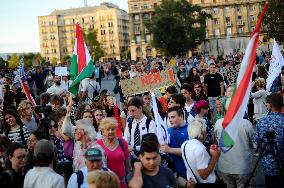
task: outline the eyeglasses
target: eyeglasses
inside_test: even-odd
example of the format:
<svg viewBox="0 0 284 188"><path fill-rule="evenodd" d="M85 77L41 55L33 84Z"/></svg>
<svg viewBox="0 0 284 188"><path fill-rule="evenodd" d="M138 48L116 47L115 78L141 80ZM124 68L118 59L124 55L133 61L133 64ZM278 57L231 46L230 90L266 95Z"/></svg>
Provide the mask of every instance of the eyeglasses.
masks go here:
<svg viewBox="0 0 284 188"><path fill-rule="evenodd" d="M22 155L18 156L13 156L19 160L23 160L26 159L27 155Z"/></svg>

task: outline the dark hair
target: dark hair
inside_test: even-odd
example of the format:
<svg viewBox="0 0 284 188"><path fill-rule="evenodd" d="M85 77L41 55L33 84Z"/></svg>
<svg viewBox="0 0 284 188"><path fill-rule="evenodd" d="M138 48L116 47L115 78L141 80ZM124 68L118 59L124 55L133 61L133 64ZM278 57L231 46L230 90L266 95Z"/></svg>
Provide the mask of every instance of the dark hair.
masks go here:
<svg viewBox="0 0 284 188"><path fill-rule="evenodd" d="M152 139L148 140L143 142L141 142L140 154L143 156L146 151L148 153L155 152L159 153L159 148L155 140L150 140Z"/></svg>
<svg viewBox="0 0 284 188"><path fill-rule="evenodd" d="M144 142L150 142L148 141L152 142L155 142L158 147L159 147L159 142L156 134L154 133L148 133L142 136L142 139L141 143Z"/></svg>
<svg viewBox="0 0 284 188"><path fill-rule="evenodd" d="M266 99L269 104L277 110L281 110L281 108L282 108L284 104L283 103L283 96L281 94L277 93L273 93L269 95L269 97L268 95Z"/></svg>
<svg viewBox="0 0 284 188"><path fill-rule="evenodd" d="M184 96L181 94L174 94L172 95L171 95L170 99L174 100L174 101L181 106L179 107L183 109L185 105L186 100Z"/></svg>
<svg viewBox="0 0 284 188"><path fill-rule="evenodd" d="M8 136L11 128L10 125L8 125L5 119L5 117L7 114L11 115L15 118L16 122L20 127L20 136L22 141L25 146L26 146L26 141L24 136L23 125L24 127L23 123L20 118L19 114L15 111L11 109L6 109L8 110L5 110L3 114L4 122L4 132L5 136L9 137Z"/></svg>
<svg viewBox="0 0 284 188"><path fill-rule="evenodd" d="M199 71L196 67L192 67L189 72L189 74L187 78L185 80L186 83L191 84L195 82L200 81ZM196 69L197 73L195 76L193 73L193 69Z"/></svg>
<svg viewBox="0 0 284 188"><path fill-rule="evenodd" d="M171 86L170 86L166 89L166 93L168 93L173 94L178 93L178 92L175 86L173 85Z"/></svg>
<svg viewBox="0 0 284 188"><path fill-rule="evenodd" d="M11 142L7 147L6 153L7 157L7 159L5 161L5 168L6 170L11 169L12 169L12 164L10 160L9 161L9 156L12 157L16 149L25 149L25 146L23 144L16 142Z"/></svg>
<svg viewBox="0 0 284 188"><path fill-rule="evenodd" d="M174 107L169 108L167 112L168 113L173 112L173 111L177 112L178 116L183 116L184 118L184 113L182 108L178 106L174 106Z"/></svg>
<svg viewBox="0 0 284 188"><path fill-rule="evenodd" d="M48 155L43 153L39 153L39 154L36 155L38 156L34 156L34 161L36 165L36 166L41 167L48 167L53 160L54 156L54 152L52 155Z"/></svg>
<svg viewBox="0 0 284 188"><path fill-rule="evenodd" d="M99 125L97 124L96 119L94 115L94 112L96 111L89 110L85 110L84 112L83 110L82 117L83 118L84 113L88 112L89 113L92 115L93 121L93 126L95 129L97 133L99 130ZM100 110L102 113L102 110L98 109L95 110Z"/></svg>
<svg viewBox="0 0 284 188"><path fill-rule="evenodd" d="M192 86L188 84L185 84L181 86L180 90L184 90L182 89L187 90L190 94L194 91L193 90Z"/></svg>
<svg viewBox="0 0 284 188"><path fill-rule="evenodd" d="M8 146L11 142L8 137L4 135L0 135L0 148L4 150L5 152Z"/></svg>
<svg viewBox="0 0 284 188"><path fill-rule="evenodd" d="M62 106L64 103L64 99L59 95L52 95L50 99L50 103L52 103L56 101L58 101Z"/></svg>
<svg viewBox="0 0 284 188"><path fill-rule="evenodd" d="M128 68L126 67L122 67L121 70L121 72L128 71Z"/></svg>
<svg viewBox="0 0 284 188"><path fill-rule="evenodd" d="M47 138L44 132L39 129L38 129L34 132L30 134L33 134L36 138L37 140L46 139L47 139Z"/></svg>
<svg viewBox="0 0 284 188"><path fill-rule="evenodd" d="M144 103L142 99L139 97L135 97L131 99L130 100L127 105L127 107L132 106L134 106L138 108L143 107Z"/></svg>
<svg viewBox="0 0 284 188"><path fill-rule="evenodd" d="M45 105L49 103L50 97L51 95L49 93L45 92L46 93L42 93L40 96L40 100L42 104L40 105Z"/></svg>

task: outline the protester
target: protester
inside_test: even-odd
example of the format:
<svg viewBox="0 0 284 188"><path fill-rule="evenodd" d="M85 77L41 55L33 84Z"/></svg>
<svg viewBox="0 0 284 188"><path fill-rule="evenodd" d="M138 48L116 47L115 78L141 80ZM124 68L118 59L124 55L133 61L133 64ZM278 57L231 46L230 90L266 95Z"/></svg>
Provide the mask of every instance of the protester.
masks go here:
<svg viewBox="0 0 284 188"><path fill-rule="evenodd" d="M63 177L58 174L52 169L54 156L55 155L54 151L54 147L50 141L43 139L36 143L34 150L35 163L36 167L35 167L29 171L28 172L25 177L24 184L23 188L37 187L48 188L52 187L56 188L60 188L64 187L64 181Z"/></svg>
<svg viewBox="0 0 284 188"><path fill-rule="evenodd" d="M98 170L109 171L108 168L103 167L103 154L101 150L102 149L97 148L93 147L95 148L90 148L87 150L86 151L84 155L85 161L86 166L81 168L81 169L72 174L68 182L67 188L77 188L79 187L83 188L87 188L88 187L87 182L87 177L89 173L95 170Z"/></svg>
<svg viewBox="0 0 284 188"><path fill-rule="evenodd" d="M26 159L27 153L25 149L25 146L20 143L14 142L8 145L6 153L8 158L6 160L5 169L6 169L3 174L2 172L0 183L1 187L5 187L22 188L24 183L24 179L25 175L24 168L26 165Z"/></svg>
<svg viewBox="0 0 284 188"><path fill-rule="evenodd" d="M283 141L284 135L284 117L280 110L284 107L283 98L280 93L273 93L266 98L270 100L271 112L267 116L263 118L258 121L254 135L254 141L261 149L257 152L262 152L263 156L262 163L264 173L267 187L281 187L281 181L279 163L275 157L274 152L277 152L277 154L283 161L284 155L284 145Z"/></svg>
<svg viewBox="0 0 284 188"><path fill-rule="evenodd" d="M182 153L182 157L184 161L187 171L187 177L188 181L191 177L195 182L204 183L215 183L216 179L216 176L214 172L214 169L220 155L220 149L210 149L211 158L204 145L203 144L205 140L205 135L202 129L203 123L199 120L195 120L191 122L188 128L188 133L190 140L183 143L181 147Z"/></svg>
<svg viewBox="0 0 284 188"><path fill-rule="evenodd" d="M132 155L130 156L134 159L137 159L139 155L140 150L140 146L142 138L142 136L148 133L156 133L156 126L154 121L146 117L142 110L143 104L143 100L137 97L133 97L129 102L128 101L127 108L133 119L132 121L128 122L127 123L124 134L124 138L125 138L129 146L129 151Z"/></svg>
<svg viewBox="0 0 284 188"><path fill-rule="evenodd" d="M129 178L129 184L128 184L130 188L141 188L172 187L177 187L176 181L172 172L168 169L159 165L161 159L160 158L158 147L155 143L155 142L148 141L146 142L142 142L139 157L140 161L134 163L134 172L130 173Z"/></svg>
<svg viewBox="0 0 284 188"><path fill-rule="evenodd" d="M33 116L33 106L31 102L27 100L23 100L19 105L18 110L20 116L23 123L28 129L30 133L32 133L37 130L38 126L37 127L37 123L34 117Z"/></svg>
<svg viewBox="0 0 284 188"><path fill-rule="evenodd" d="M254 146L253 145L252 138L254 131L254 129L250 121L246 120L247 119L243 119L238 123L237 136L231 149L227 151L221 151L220 157L218 161L218 168L217 168L219 176L223 179L227 186L228 187L245 187L245 183L246 183L248 179L252 169L253 154L253 150ZM217 143L221 137L223 129L222 125L224 118L217 120L217 121L214 127L214 131ZM227 111L229 103L225 107Z"/></svg>
<svg viewBox="0 0 284 188"><path fill-rule="evenodd" d="M130 160L129 156L128 145L126 141L122 138L118 138L115 136L117 125L118 127L116 119L112 118L104 118L100 123L100 129L103 135L102 139L98 140L97 143L102 146L105 152L107 160L107 167L111 170L119 177L120 183L120 187L122 188L126 188L127 186L126 180L126 176L130 169Z"/></svg>
<svg viewBox="0 0 284 188"><path fill-rule="evenodd" d="M30 132L22 122L19 115L13 110L9 109L5 111L4 112L4 116L5 120L4 125L4 134L13 142L17 142L21 143L25 146L27 145L27 141L30 135Z"/></svg>
<svg viewBox="0 0 284 188"><path fill-rule="evenodd" d="M103 171L99 170L97 170L89 173L87 178L89 186L89 188L120 188L119 180L117 176L114 173L110 172Z"/></svg>

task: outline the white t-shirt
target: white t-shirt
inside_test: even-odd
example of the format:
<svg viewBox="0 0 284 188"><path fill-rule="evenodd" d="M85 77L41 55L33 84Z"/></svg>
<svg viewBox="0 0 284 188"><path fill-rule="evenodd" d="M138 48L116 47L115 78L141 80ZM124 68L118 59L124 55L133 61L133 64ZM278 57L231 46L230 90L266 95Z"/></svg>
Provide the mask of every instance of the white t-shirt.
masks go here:
<svg viewBox="0 0 284 188"><path fill-rule="evenodd" d="M96 82L96 80L87 79L86 81L85 79L83 83L82 81L82 86L81 91L87 91L88 94L87 103L90 104L92 103L93 95L93 94L95 90L95 88L98 92L98 94L100 90L100 86L98 82Z"/></svg>
<svg viewBox="0 0 284 188"><path fill-rule="evenodd" d="M64 178L60 175L55 172L52 168L48 167L34 167L34 168L28 171L25 177L24 182L24 188L38 188L36 187L45 188L60 188L65 187L64 182Z"/></svg>
<svg viewBox="0 0 284 188"><path fill-rule="evenodd" d="M58 86L55 84L54 84L50 87L48 88L46 92L51 94L54 95L54 94L59 95L63 93L67 92L67 88L65 84L61 82L60 86Z"/></svg>
<svg viewBox="0 0 284 188"><path fill-rule="evenodd" d="M205 180L201 178L198 172L198 170L205 169L207 168L209 163L211 159L210 156L206 150L206 148L201 142L196 139L190 139L192 140L185 141L182 145L181 147L182 151L182 157L184 161L187 171L187 177L188 181L191 178L195 180L197 182L195 178L190 169L192 169L194 173L197 178L199 183L215 183L216 179L216 174L215 176L214 170ZM189 164L190 166L190 168L189 169Z"/></svg>

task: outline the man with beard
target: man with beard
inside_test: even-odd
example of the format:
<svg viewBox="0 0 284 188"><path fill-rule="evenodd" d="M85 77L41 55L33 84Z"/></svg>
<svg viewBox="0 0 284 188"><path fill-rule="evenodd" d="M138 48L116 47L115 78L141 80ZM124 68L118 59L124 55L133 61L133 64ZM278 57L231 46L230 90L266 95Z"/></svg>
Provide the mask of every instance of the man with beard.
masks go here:
<svg viewBox="0 0 284 188"><path fill-rule="evenodd" d="M65 84L61 83L61 81L60 76L55 75L54 78L54 84L50 87L48 88L46 92L51 94L52 95L57 94L55 95L59 95L63 97L65 96L67 91L66 88Z"/></svg>

